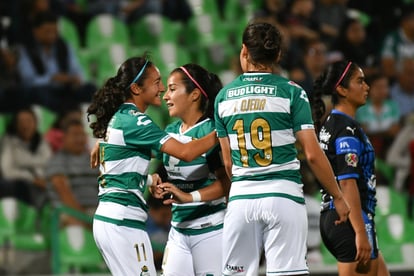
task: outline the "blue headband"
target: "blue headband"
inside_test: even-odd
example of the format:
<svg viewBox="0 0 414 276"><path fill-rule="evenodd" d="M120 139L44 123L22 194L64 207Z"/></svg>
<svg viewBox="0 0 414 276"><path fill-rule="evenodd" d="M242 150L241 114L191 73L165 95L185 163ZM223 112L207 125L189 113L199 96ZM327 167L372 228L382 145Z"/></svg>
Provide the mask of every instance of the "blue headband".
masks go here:
<svg viewBox="0 0 414 276"><path fill-rule="evenodd" d="M148 63L148 61L147 59L145 63L139 72L130 84L130 86L134 83L140 78L144 71Z"/></svg>

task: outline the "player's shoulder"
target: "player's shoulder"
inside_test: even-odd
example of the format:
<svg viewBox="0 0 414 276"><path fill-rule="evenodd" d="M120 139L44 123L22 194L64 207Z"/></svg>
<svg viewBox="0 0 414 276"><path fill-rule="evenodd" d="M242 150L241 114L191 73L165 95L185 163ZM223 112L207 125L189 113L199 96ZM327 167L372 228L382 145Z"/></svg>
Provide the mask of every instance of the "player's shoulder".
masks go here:
<svg viewBox="0 0 414 276"><path fill-rule="evenodd" d="M114 115L115 121L114 123L117 125L121 125L125 127L128 126L146 126L153 125L153 120L146 114L138 110L138 109L135 105L131 104L123 104Z"/></svg>
<svg viewBox="0 0 414 276"><path fill-rule="evenodd" d="M180 127L182 123L182 121L180 120L176 120L170 123L165 127L165 131L167 132L171 132L176 133Z"/></svg>

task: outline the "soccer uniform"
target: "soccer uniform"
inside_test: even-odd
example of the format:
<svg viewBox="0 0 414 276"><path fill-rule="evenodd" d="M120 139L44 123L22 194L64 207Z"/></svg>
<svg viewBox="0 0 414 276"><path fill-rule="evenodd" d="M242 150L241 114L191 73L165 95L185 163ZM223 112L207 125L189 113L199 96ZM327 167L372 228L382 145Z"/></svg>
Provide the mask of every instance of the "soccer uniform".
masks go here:
<svg viewBox="0 0 414 276"><path fill-rule="evenodd" d="M170 138L168 134L157 127L147 115L140 112L134 104L125 103L121 105L109 123L106 137L100 144L100 168L101 174L98 180L99 184L99 204L95 213L93 229L95 240L112 274L117 275L139 275L144 272L149 273L144 275L156 275L151 245L148 235L145 231L145 224L148 208L144 199L143 194L145 188L151 156L151 150L159 150L164 142Z"/></svg>
<svg viewBox="0 0 414 276"><path fill-rule="evenodd" d="M167 276L172 275L188 276L197 275L221 275L221 249L223 220L226 206L224 197L213 201L176 204L172 204L172 225L163 260L163 275ZM185 162L167 154L163 154L163 163L168 174L168 181L172 183L185 192L191 192L207 186L216 180L213 171L222 166L219 155L218 146L190 162ZM186 131L181 131L182 121L176 121L166 127L166 133L183 143L187 143L192 140L204 137L215 129L213 121L207 118L201 121ZM208 258L205 256L208 251Z"/></svg>
<svg viewBox="0 0 414 276"><path fill-rule="evenodd" d="M324 124L319 134L320 145L325 152L330 162L336 177L338 181L346 179L355 179L357 184L360 195L361 206L367 235L372 248L371 257L373 259L378 257L378 252L374 221L376 202L376 187L375 169L374 165L375 159L374 149L357 121L345 114L339 111L334 109ZM333 255L341 262L354 262L356 255L355 234L350 221L336 226L333 224L337 217L332 198L325 190L322 190L322 211L320 221L322 238L326 246Z"/></svg>
<svg viewBox="0 0 414 276"><path fill-rule="evenodd" d="M221 90L215 101L215 118L218 137L228 137L230 142L231 156L233 162L232 173L232 183L229 198L229 202L223 229L223 275L257 275L261 251L265 248L267 273L273 275L285 275L308 274L308 268L305 261L307 232L307 217L300 173L300 163L297 157L295 133L301 130L314 128L308 99L305 91L298 85L280 76L267 73L244 73Z"/></svg>

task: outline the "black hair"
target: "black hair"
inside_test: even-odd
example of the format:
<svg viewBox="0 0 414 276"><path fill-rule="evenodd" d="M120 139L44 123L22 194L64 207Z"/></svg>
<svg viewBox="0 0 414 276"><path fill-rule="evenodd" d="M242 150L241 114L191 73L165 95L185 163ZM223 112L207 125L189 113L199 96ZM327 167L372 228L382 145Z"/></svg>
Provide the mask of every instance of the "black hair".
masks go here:
<svg viewBox="0 0 414 276"><path fill-rule="evenodd" d="M249 54L251 58L250 63L257 65L261 64L266 66L273 67L277 62L279 56L281 52L282 42L282 38L281 34L277 28L273 25L268 23L260 22L248 24L243 33L242 40L243 44L247 47Z"/></svg>
<svg viewBox="0 0 414 276"><path fill-rule="evenodd" d="M38 119L36 114L32 108L28 107L22 107L14 113L6 129L6 133L13 136L18 136L17 123L19 113L20 114L26 112L32 115L37 125ZM29 145L29 149L32 153L36 152L36 151L40 145L42 140L42 136L37 128L33 136L30 141Z"/></svg>
<svg viewBox="0 0 414 276"><path fill-rule="evenodd" d="M209 71L203 67L196 64L191 63L183 65L183 66L191 76L201 87L207 95L207 98L202 92L201 97L200 109L203 114L203 119L207 117L213 118L214 110L214 102L216 96L223 86L221 81L217 75ZM180 67L173 70L170 74L177 72L182 73L182 80L184 83L187 93L191 92L198 87Z"/></svg>
<svg viewBox="0 0 414 276"><path fill-rule="evenodd" d="M69 59L68 61L69 50L66 42L58 35L55 42L56 51L54 54L61 72L68 72L69 68ZM45 65L39 53L39 45L33 45L33 42L30 40L23 44L35 69L37 74L44 75L46 70ZM37 28L45 24L57 24L58 18L55 14L50 11L44 11L35 14L34 18L31 20L33 28Z"/></svg>
<svg viewBox="0 0 414 276"><path fill-rule="evenodd" d="M36 28L43 25L43 24L50 23L57 24L58 20L58 17L53 12L49 11L42 11L44 12L40 12L36 13L32 20L32 24L33 28Z"/></svg>
<svg viewBox="0 0 414 276"><path fill-rule="evenodd" d="M313 90L312 104L313 114L316 130L318 130L322 124L321 119L325 112L326 108L322 98L325 95L331 96L331 101L334 106L339 103L340 99L340 95L337 93L336 89L339 85L348 88L350 80L355 71L359 69L359 67L356 63L352 63L347 61L338 61L329 65L322 74L315 80Z"/></svg>
<svg viewBox="0 0 414 276"><path fill-rule="evenodd" d="M65 123L62 127L62 129L64 133L67 133L72 126L79 126L83 127L84 126L82 121L79 119L70 119L69 121L65 122Z"/></svg>
<svg viewBox="0 0 414 276"><path fill-rule="evenodd" d="M94 95L92 101L87 110L88 115L95 115L95 120L90 125L90 127L93 131L94 138L105 138L107 127L110 120L123 102L132 97L131 92L132 92L130 86L137 75L146 64L145 69L139 79L135 82L138 86L142 86L147 76L147 69L154 64L145 57L132 57L123 62L119 68L116 75L108 79L103 86L103 87L97 90Z"/></svg>

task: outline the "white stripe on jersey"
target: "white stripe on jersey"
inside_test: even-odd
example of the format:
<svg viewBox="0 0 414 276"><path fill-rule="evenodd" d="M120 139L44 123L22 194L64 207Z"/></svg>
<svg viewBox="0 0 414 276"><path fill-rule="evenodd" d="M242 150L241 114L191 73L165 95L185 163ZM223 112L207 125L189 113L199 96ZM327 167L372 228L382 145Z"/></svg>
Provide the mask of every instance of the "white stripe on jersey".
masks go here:
<svg viewBox="0 0 414 276"><path fill-rule="evenodd" d="M178 179L186 181L193 181L202 179L208 177L210 172L207 164L199 164L198 165L186 166L176 166L171 170L168 171L169 175L169 179Z"/></svg>
<svg viewBox="0 0 414 276"><path fill-rule="evenodd" d="M107 129L107 138L108 138L106 142L109 144L119 145L121 146L125 146L126 144L124 139L123 130L109 127Z"/></svg>
<svg viewBox="0 0 414 276"><path fill-rule="evenodd" d="M147 214L144 210L139 207L129 206L125 206L113 202L101 201L98 206L95 214L118 220L128 219L132 220L145 221L147 220Z"/></svg>
<svg viewBox="0 0 414 276"><path fill-rule="evenodd" d="M173 227L189 229L202 229L208 227L215 226L223 223L225 213L225 209L220 211L212 214L208 216L203 217L193 220L181 222L179 223L172 221L171 224Z"/></svg>
<svg viewBox="0 0 414 276"><path fill-rule="evenodd" d="M99 187L99 191L98 195L100 196L104 194L115 193L127 193L131 194L132 193L136 195L141 201L141 202L146 203L141 191L137 189L128 189L128 190L117 188L108 188L100 186ZM141 183L140 186L145 184Z"/></svg>
<svg viewBox="0 0 414 276"><path fill-rule="evenodd" d="M291 101L288 99L280 97L253 96L249 99L243 98L233 99L224 101L219 103L218 107L218 111L220 118L228 117L229 116L233 116L237 114L243 114L256 113L259 111L253 108L246 110L241 111L242 102L251 99L258 101L265 100L266 104L262 105L263 109L260 109L260 112L268 112L272 113L277 112L286 113L290 114L290 107Z"/></svg>
<svg viewBox="0 0 414 276"><path fill-rule="evenodd" d="M282 146L285 145L294 144L296 140L292 129L286 129L282 130L273 130L271 131L271 135L272 147ZM230 142L230 148L233 150L239 150L238 144L239 146L238 137L237 139L238 134L230 134L228 135ZM257 149L251 143L251 134L249 133L245 133L245 146L247 150L253 149Z"/></svg>
<svg viewBox="0 0 414 276"><path fill-rule="evenodd" d="M246 195L252 195L260 193L260 194L271 193L281 193L288 194L294 196L300 197L304 197L303 190L303 184L299 184L295 182L287 180L281 179L274 180L254 181L240 181L232 182L231 188L230 192L229 197L235 196Z"/></svg>
<svg viewBox="0 0 414 276"><path fill-rule="evenodd" d="M138 156L134 156L136 157L132 157L124 159L112 161L106 161L105 160L104 165L100 165L101 172L105 174L113 174L113 175L125 173L129 172L138 173L142 175L146 175L148 172L148 168L150 161L145 159Z"/></svg>
<svg viewBox="0 0 414 276"><path fill-rule="evenodd" d="M245 176L254 175L265 174L269 174L273 172L277 172L289 170L299 170L300 168L300 161L297 159L295 159L291 161L286 163L280 164L272 164L268 166L262 167L243 167L237 166L233 164L232 168L232 172L233 176Z"/></svg>

